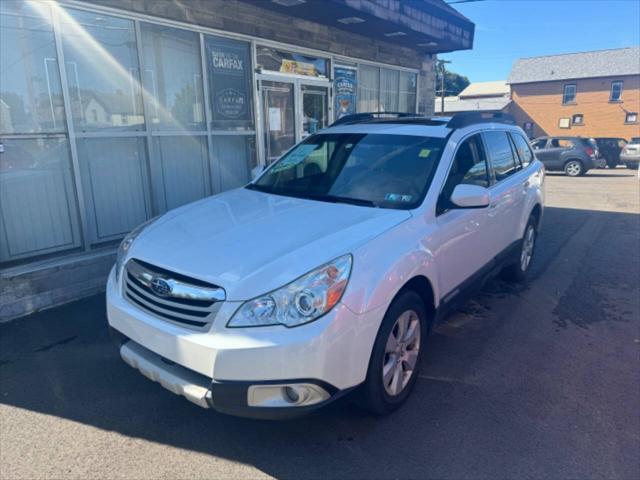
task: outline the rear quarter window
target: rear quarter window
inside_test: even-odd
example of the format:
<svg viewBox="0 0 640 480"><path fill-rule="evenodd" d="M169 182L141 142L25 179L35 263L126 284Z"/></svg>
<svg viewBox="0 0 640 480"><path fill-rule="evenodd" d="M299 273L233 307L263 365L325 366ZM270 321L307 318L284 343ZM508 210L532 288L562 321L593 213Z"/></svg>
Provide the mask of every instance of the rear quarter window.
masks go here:
<svg viewBox="0 0 640 480"><path fill-rule="evenodd" d="M528 143L523 136L517 133L511 133L511 134L517 154L524 168L529 165L533 159L533 153Z"/></svg>
<svg viewBox="0 0 640 480"><path fill-rule="evenodd" d="M483 133L487 147L487 152L489 160L492 165L496 179L498 182L507 178L518 171L519 165L516 159L506 131L489 131Z"/></svg>

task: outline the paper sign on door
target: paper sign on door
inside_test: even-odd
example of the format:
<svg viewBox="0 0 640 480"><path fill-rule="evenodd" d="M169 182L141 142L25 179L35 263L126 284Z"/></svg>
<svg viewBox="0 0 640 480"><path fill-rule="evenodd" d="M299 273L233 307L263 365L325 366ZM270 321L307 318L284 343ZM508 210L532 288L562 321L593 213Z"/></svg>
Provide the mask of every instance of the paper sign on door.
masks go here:
<svg viewBox="0 0 640 480"><path fill-rule="evenodd" d="M276 107L269 107L269 131L282 131L281 118L281 109Z"/></svg>

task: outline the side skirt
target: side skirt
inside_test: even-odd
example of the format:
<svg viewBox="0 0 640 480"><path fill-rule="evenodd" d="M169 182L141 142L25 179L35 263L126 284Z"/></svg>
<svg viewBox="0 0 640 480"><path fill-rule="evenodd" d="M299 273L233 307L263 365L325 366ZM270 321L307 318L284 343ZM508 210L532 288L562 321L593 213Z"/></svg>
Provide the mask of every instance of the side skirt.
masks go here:
<svg viewBox="0 0 640 480"><path fill-rule="evenodd" d="M450 292L444 296L436 312L434 324L437 325L444 322L450 314L464 305L479 292L488 279L492 278L498 275L504 267L518 260L518 255L521 246L522 240L517 240L510 245L471 276Z"/></svg>

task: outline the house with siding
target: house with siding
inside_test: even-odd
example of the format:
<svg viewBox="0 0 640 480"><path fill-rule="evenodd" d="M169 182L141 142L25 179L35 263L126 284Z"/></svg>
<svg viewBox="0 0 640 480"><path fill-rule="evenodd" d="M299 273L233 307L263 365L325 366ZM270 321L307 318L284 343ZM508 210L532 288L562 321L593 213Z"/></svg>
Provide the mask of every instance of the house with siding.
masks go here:
<svg viewBox="0 0 640 480"><path fill-rule="evenodd" d="M507 82L511 88L511 100L510 111L518 123L532 138L544 135L565 135L589 137L616 137L628 139L640 136L639 114L640 110L640 47L624 48L518 59L514 64Z"/></svg>
<svg viewBox="0 0 640 480"><path fill-rule="evenodd" d="M455 113L468 112L483 112L488 113L507 112L511 102L509 85L503 80L501 81L475 82L467 86L458 96L444 97L444 105L441 98L436 98L434 108L435 115L449 116Z"/></svg>

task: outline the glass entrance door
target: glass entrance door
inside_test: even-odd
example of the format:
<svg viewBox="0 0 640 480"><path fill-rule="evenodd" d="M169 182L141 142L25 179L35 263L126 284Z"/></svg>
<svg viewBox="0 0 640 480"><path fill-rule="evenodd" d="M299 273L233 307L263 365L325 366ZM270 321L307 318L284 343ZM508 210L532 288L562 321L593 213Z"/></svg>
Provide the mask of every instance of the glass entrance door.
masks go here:
<svg viewBox="0 0 640 480"><path fill-rule="evenodd" d="M265 80L261 80L261 97L264 138L265 158L266 164L270 164L295 144L296 140L295 89L295 83Z"/></svg>
<svg viewBox="0 0 640 480"><path fill-rule="evenodd" d="M302 108L302 117L301 140L328 126L328 87L302 84L301 83L300 89Z"/></svg>
<svg viewBox="0 0 640 480"><path fill-rule="evenodd" d="M267 165L276 160L297 142L328 126L330 115L330 109L329 89L325 82L314 82L310 80L295 78L290 79L264 75L259 77L261 122L263 141L263 155Z"/></svg>

